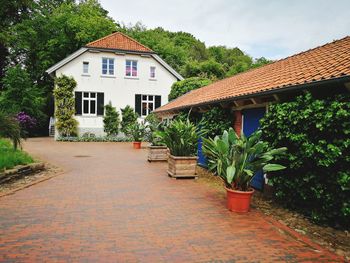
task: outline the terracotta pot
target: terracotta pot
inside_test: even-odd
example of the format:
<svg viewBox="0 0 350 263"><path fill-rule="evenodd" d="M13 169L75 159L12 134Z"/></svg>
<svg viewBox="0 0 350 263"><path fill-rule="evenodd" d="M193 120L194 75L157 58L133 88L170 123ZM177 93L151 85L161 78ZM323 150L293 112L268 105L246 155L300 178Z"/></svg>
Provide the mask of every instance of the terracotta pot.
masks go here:
<svg viewBox="0 0 350 263"><path fill-rule="evenodd" d="M141 142L133 142L133 148L136 149L141 149Z"/></svg>
<svg viewBox="0 0 350 263"><path fill-rule="evenodd" d="M254 192L254 188L249 191L241 191L229 189L225 187L225 188L227 192L227 208L231 211L242 213L244 213L248 212L250 208L251 198Z"/></svg>

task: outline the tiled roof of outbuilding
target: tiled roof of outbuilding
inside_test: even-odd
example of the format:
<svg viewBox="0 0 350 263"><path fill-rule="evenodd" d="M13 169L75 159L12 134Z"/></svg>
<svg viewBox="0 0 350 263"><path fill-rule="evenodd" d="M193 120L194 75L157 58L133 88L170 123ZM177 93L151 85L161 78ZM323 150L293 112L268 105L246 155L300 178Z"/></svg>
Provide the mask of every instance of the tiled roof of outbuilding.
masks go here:
<svg viewBox="0 0 350 263"><path fill-rule="evenodd" d="M350 76L350 35L344 38L324 45L277 61L272 63L213 83L207 86L194 90L159 108L154 112L164 112L186 108L198 105L210 104L243 96L253 94L251 95L279 89L289 87L342 77L346 76Z"/></svg>

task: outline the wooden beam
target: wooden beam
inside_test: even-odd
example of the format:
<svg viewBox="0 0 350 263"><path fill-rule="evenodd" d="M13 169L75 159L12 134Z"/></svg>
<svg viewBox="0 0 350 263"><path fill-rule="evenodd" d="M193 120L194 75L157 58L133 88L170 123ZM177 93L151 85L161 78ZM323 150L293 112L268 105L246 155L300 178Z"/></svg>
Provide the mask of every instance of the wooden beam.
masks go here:
<svg viewBox="0 0 350 263"><path fill-rule="evenodd" d="M255 98L251 98L251 100L253 103L254 104L258 104L257 100Z"/></svg>
<svg viewBox="0 0 350 263"><path fill-rule="evenodd" d="M273 96L276 101L280 101L280 99L277 94L274 94Z"/></svg>

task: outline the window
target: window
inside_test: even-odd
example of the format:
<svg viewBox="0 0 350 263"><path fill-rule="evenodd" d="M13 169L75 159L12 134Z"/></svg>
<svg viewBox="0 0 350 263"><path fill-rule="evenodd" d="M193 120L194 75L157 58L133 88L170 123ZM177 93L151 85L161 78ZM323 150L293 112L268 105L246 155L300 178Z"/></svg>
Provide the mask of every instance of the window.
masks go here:
<svg viewBox="0 0 350 263"><path fill-rule="evenodd" d="M88 74L89 72L89 62L83 62L83 74Z"/></svg>
<svg viewBox="0 0 350 263"><path fill-rule="evenodd" d="M114 75L114 59L112 58L102 58L102 75Z"/></svg>
<svg viewBox="0 0 350 263"><path fill-rule="evenodd" d="M156 76L155 73L156 68L153 66L151 66L150 69L150 77L151 79L155 79Z"/></svg>
<svg viewBox="0 0 350 263"><path fill-rule="evenodd" d="M90 116L103 116L104 114L104 93L96 92L75 92L75 114L77 115Z"/></svg>
<svg viewBox="0 0 350 263"><path fill-rule="evenodd" d="M131 77L137 77L137 61L133 60L126 60L126 70L125 75Z"/></svg>
<svg viewBox="0 0 350 263"><path fill-rule="evenodd" d="M153 110L161 106L161 96L155 95L144 95L136 94L135 97L135 109L138 114L142 117L144 117L151 113Z"/></svg>
<svg viewBox="0 0 350 263"><path fill-rule="evenodd" d="M96 112L97 101L97 97L95 92L83 92L83 97L82 101L83 101L82 105L83 109L83 115L90 115L95 116L97 111Z"/></svg>

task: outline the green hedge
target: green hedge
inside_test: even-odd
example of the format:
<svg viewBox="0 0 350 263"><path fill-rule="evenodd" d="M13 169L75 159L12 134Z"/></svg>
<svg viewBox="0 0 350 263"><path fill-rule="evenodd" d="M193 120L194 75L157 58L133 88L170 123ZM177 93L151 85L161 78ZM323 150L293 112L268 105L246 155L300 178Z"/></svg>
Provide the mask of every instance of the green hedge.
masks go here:
<svg viewBox="0 0 350 263"><path fill-rule="evenodd" d="M109 136L111 137L106 136L96 137L80 136L82 137L59 137L58 136L57 141L68 142L128 142L132 141L132 139L125 137L117 137Z"/></svg>
<svg viewBox="0 0 350 263"><path fill-rule="evenodd" d="M213 138L217 135L221 135L224 131L229 129L232 125L232 115L229 109L224 109L220 107L216 106L203 113L184 111L177 115L176 119L186 120L188 118L199 127L206 132L205 137L209 138Z"/></svg>
<svg viewBox="0 0 350 263"><path fill-rule="evenodd" d="M261 126L264 140L269 142L273 148L285 146L288 148L288 153L280 162L289 168L276 173L270 178L275 190L275 197L288 207L301 211L315 221L332 225L349 227L350 223L350 95L337 95L324 99L316 99L309 93L298 97L295 101L271 105L267 114L261 122Z"/></svg>

